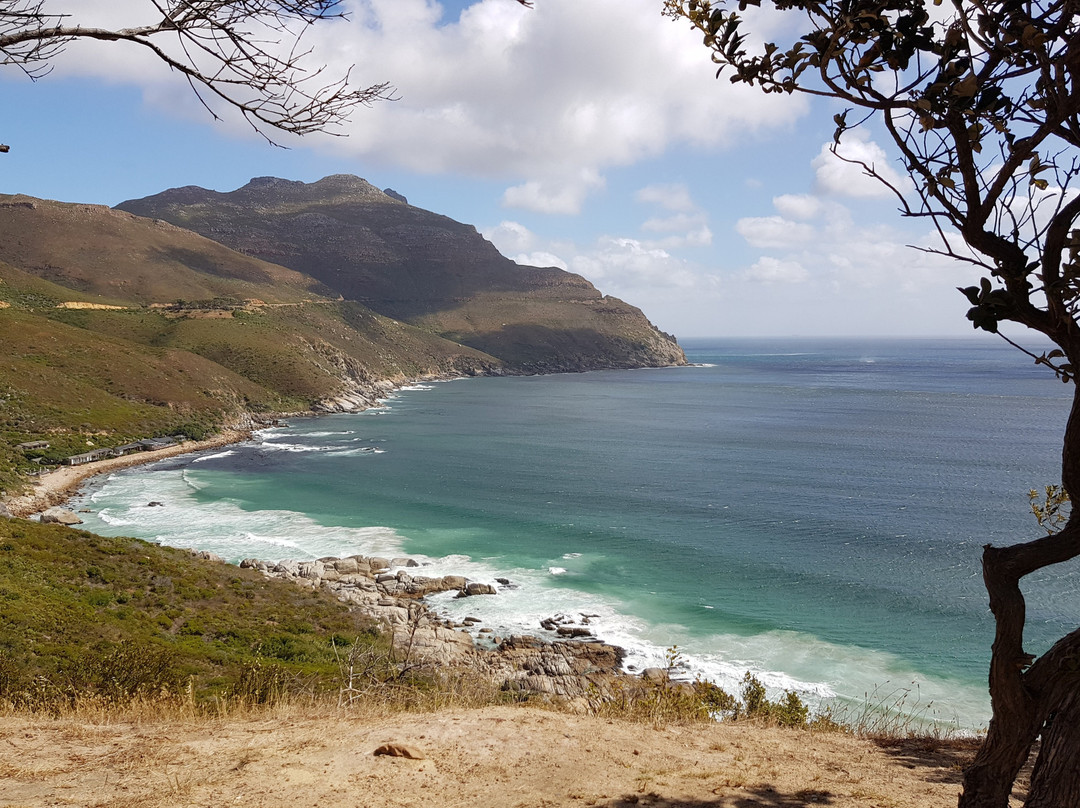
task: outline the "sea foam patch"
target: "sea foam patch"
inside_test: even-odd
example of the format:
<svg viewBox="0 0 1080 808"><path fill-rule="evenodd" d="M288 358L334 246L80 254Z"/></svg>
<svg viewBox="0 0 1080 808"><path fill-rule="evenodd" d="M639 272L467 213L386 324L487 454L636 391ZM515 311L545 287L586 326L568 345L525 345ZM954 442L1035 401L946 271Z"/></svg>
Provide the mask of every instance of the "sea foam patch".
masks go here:
<svg viewBox="0 0 1080 808"><path fill-rule="evenodd" d="M83 495L83 501L95 511L83 515L87 528L108 535L134 535L171 546L211 551L234 563L249 556L274 562L288 558L307 560L330 555L401 555L402 537L390 528L326 526L301 513L282 510L245 511L236 501L224 500L204 504L195 497L200 485L197 476L185 469L143 470L139 472L119 472L97 483Z"/></svg>

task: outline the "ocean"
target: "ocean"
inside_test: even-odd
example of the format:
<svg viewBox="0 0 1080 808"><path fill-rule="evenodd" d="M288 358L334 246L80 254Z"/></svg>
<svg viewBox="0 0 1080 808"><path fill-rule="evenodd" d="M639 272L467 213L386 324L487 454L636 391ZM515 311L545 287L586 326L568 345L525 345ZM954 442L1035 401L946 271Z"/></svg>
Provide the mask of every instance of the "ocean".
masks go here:
<svg viewBox="0 0 1080 808"><path fill-rule="evenodd" d="M862 704L902 700L906 709L966 731L984 726L989 716L986 676L993 625L980 575L980 547L1036 537L1041 531L1029 510L1028 491L1060 480L1060 445L1071 389L1005 343L988 336L982 339L862 340L779 339L693 340L684 345L693 366L544 376L466 379L413 385L365 413L296 419L247 443L97 477L77 500L88 529L212 551L231 561L350 555L412 556L428 564L424 575L461 574L483 582L506 577L516 586L493 597L434 597L432 607L451 617L476 616L496 634L544 633L539 621L560 614L587 621L598 636L627 649L629 670L660 665L675 646L686 678L706 677L736 694L744 672L751 671L776 695L793 688L812 704L858 710ZM1073 564L1035 577L1028 586L1028 651L1038 653L1080 622L1077 567Z"/></svg>

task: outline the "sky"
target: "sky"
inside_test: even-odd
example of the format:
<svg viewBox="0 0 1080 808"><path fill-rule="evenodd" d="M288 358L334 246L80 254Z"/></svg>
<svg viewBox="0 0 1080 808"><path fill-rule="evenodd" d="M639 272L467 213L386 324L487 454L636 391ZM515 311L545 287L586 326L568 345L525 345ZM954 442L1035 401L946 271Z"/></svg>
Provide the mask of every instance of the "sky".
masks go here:
<svg viewBox="0 0 1080 808"><path fill-rule="evenodd" d="M658 327L681 338L715 336L949 336L973 334L958 287L978 283L973 269L910 247L937 244L925 221L902 219L886 189L828 153L837 109L826 101L764 94L716 77L708 53L688 25L661 17L662 0L537 0L530 10L511 0L342 0L349 19L313 25L303 36L313 64L361 85L391 82L397 99L357 109L335 136L283 137L273 146L225 109L217 122L201 107L184 80L132 45L74 41L54 60L49 74L33 82L14 66L0 70L5 111L0 138L11 150L0 156L0 193L110 205L188 184L228 192L261 175L311 182L329 174L350 173L405 195L410 203L476 226L502 253L520 263L560 267L584 276L602 291L641 307ZM152 20L150 0L47 0L46 7L85 25L129 25ZM886 168L897 164L872 131L849 133L845 148ZM749 8L746 17L763 37L780 34L784 21Z"/></svg>

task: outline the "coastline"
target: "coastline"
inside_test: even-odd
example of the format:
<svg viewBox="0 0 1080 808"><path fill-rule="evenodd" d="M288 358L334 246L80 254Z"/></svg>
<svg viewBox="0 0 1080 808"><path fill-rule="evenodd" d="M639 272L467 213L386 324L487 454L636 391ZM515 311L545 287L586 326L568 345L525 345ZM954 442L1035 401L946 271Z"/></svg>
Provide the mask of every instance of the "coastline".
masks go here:
<svg viewBox="0 0 1080 808"><path fill-rule="evenodd" d="M441 579L413 578L400 569L389 575L390 567L418 567L417 562L407 558L388 559L354 556L346 559L324 558L314 562L243 560L239 567L255 567L267 578L283 578L303 588L324 589L346 604L380 623L388 632L394 649L424 665L468 667L509 689L569 701L581 708L588 695L612 695L615 690L646 686L648 681L667 680L666 671L651 671L653 680L622 670L623 649L597 640L586 630L552 626L552 639L531 635L496 638L492 648L477 643L470 632L473 622L457 623L440 616L425 599L425 595L447 589L460 590L460 595L495 595L494 589L457 575ZM46 509L63 505L93 477L174 457L249 441L260 426L254 423L247 427L226 429L208 440L185 442L155 450L73 466L63 466L40 476L29 492L0 501L10 517L28 519ZM224 563L222 559L206 551L191 550L191 555ZM313 411L295 415L322 415Z"/></svg>
<svg viewBox="0 0 1080 808"><path fill-rule="evenodd" d="M491 586L478 585L459 575L433 579L408 576L402 568L420 566L409 558L382 559L353 556L345 559L325 558L313 562L244 560L237 566L257 568L265 577L285 579L302 588L324 589L349 606L372 618L387 630L394 649L422 665L459 666L471 669L512 690L571 701L580 709L588 696L612 695L616 688L644 687L649 680L622 670L623 649L597 640L586 630L587 640L563 626L551 640L530 636L495 637L494 647L479 646L470 632L473 622L457 623L440 616L426 601L425 594L458 589L461 596L495 595ZM71 467L61 467L41 476L29 493L6 499L2 504L12 517L26 519L51 507L62 505L92 477L173 457L252 440L255 428L230 428L204 441L187 441L160 449ZM189 550L193 556L224 563L223 559L205 551ZM657 670L651 676L666 680L666 672Z"/></svg>
<svg viewBox="0 0 1080 808"><path fill-rule="evenodd" d="M63 466L40 476L29 493L13 496L1 503L13 517L27 518L34 514L65 503L89 478L116 470L150 463L167 458L225 446L246 441L252 439L254 428L241 429L225 429L214 437L200 441L187 441L160 449L93 462L78 466Z"/></svg>

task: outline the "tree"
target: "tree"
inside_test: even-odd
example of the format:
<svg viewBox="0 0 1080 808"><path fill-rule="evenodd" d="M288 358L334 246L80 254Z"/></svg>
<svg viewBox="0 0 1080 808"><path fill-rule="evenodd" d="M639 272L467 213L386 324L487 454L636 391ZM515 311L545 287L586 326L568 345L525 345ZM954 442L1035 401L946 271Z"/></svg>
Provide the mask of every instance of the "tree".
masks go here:
<svg viewBox="0 0 1080 808"><path fill-rule="evenodd" d="M301 135L319 131L330 131L343 122L354 107L390 98L393 91L387 82L363 88L351 87L348 74L333 79L325 76L323 67L309 65L311 52L303 46L304 31L314 23L343 18L339 0L145 0L156 21L131 28L109 29L84 26L70 15L49 13L46 0L0 0L0 65L18 67L33 80L44 76L68 43L81 39L131 43L145 49L185 78L202 104L216 120L215 106L222 104L237 109L252 127L272 143L271 131Z"/></svg>
<svg viewBox="0 0 1080 808"><path fill-rule="evenodd" d="M931 220L940 235L941 247L930 250L971 264L982 276L978 284L961 290L971 304L967 316L975 328L1000 334L1003 325L1020 324L1050 338L1056 349L1036 354L1007 339L1072 385L1073 404L1063 435L1062 486L1073 502L1080 501L1080 324L1080 229L1075 228L1080 202L1075 186L1080 169L1080 1L1068 0L934 0L934 6L919 0L772 0L801 31L784 44L753 44L739 13L761 0L740 0L737 9L709 0L665 0L665 14L688 21L700 32L721 74L769 93L804 93L838 101L845 109L835 114L834 154L847 130L872 121L883 127L897 149L910 184L890 184L872 164L857 163L894 192L902 215ZM1041 741L1026 805L1039 807L1080 805L1080 629L1071 632L1036 660L1024 650L1025 603L1019 584L1026 575L1080 556L1080 516L1075 509L1058 532L1011 546L983 548L983 575L996 625L989 675L992 715L985 743L965 776L960 808L1006 808L1014 780L1040 735Z"/></svg>

